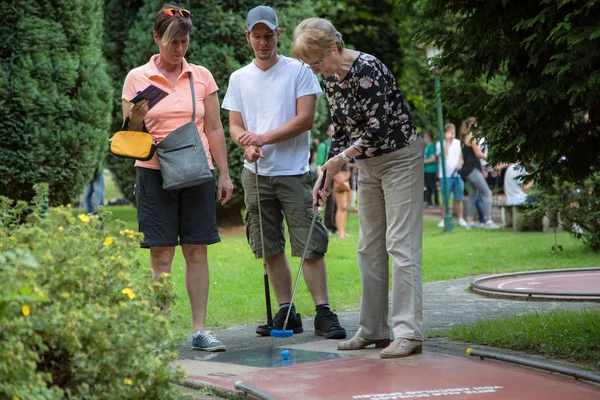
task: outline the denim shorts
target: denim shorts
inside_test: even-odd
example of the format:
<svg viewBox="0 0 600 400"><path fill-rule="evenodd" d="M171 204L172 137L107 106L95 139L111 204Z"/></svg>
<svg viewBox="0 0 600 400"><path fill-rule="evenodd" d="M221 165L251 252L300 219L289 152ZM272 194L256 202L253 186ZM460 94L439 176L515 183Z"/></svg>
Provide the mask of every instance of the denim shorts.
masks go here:
<svg viewBox="0 0 600 400"><path fill-rule="evenodd" d="M450 199L450 194L453 194L453 201L464 201L464 183L463 179L459 176L456 177L446 178L446 183L447 181L448 187L447 198ZM443 178L440 178L440 186L442 191L444 190L443 185Z"/></svg>
<svg viewBox="0 0 600 400"><path fill-rule="evenodd" d="M313 215L312 201L313 175L308 172L302 175L282 176L259 176L259 189L262 223L264 238L265 254L269 256L284 253L286 241L285 236L284 217L289 231L292 256L302 257ZM245 217L246 233L249 244L256 258L262 258L260 228L256 184L256 175L244 167L241 177L244 190L244 198L246 209ZM328 232L321 220L321 216L317 214L307 253L307 259L323 258L327 251L328 243Z"/></svg>
<svg viewBox="0 0 600 400"><path fill-rule="evenodd" d="M135 190L139 231L145 235L141 245L142 249L156 246L173 247L179 244L212 244L220 242L216 218L216 189L214 180L195 186L183 189L173 190L166 190L162 188L162 176L160 171L136 166L136 183Z"/></svg>

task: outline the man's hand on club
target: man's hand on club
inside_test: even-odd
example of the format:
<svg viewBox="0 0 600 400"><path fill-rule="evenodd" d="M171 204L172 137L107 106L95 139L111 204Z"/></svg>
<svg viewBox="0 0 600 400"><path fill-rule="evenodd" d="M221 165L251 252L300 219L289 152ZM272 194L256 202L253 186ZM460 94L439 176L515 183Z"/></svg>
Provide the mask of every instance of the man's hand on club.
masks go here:
<svg viewBox="0 0 600 400"><path fill-rule="evenodd" d="M265 144L264 141L264 135L260 135L253 132L247 131L245 131L238 139L239 143L244 146L254 146L261 147Z"/></svg>
<svg viewBox="0 0 600 400"><path fill-rule="evenodd" d="M249 145L245 150L244 153L244 157L249 163L253 163L254 162L260 158L264 158L264 152L262 148L253 145Z"/></svg>

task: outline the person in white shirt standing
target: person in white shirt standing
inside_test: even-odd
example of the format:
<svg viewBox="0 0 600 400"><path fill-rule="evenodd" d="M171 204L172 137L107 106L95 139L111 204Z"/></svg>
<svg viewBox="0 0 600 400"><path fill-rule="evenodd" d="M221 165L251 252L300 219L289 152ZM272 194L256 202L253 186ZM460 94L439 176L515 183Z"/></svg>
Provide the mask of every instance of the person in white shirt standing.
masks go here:
<svg viewBox="0 0 600 400"><path fill-rule="evenodd" d="M299 333L303 332L301 316L290 303L292 292L291 270L285 253L284 216L287 223L293 256L302 257L313 214L313 202L312 193L314 178L309 171L310 130L314 121L317 98L323 94L316 77L297 60L277 54L277 45L281 35L276 14L272 8L259 5L248 12L246 38L255 53L254 61L230 75L229 85L222 107L230 112L230 133L234 142L244 149L244 165L242 179L246 209L246 231L249 243L256 258L266 256L268 274L280 308L273 320L273 326L261 325L255 331L260 335L269 336L272 329L281 330L289 307L292 307L286 329ZM304 277L316 305L315 334L333 339L346 338L346 332L329 306L326 273L325 255L328 244L328 232L319 215L310 239L307 257L304 263ZM256 181L258 173L261 212L264 235L264 256L261 250ZM258 172L254 167L257 160Z"/></svg>
<svg viewBox="0 0 600 400"><path fill-rule="evenodd" d="M517 206L525 204L527 199L526 191L530 189L533 184L533 180L523 184L519 177L527 174L524 168L517 164L512 163L506 169L504 180L504 190L506 198L506 205L513 205Z"/></svg>
<svg viewBox="0 0 600 400"><path fill-rule="evenodd" d="M447 191L446 196L442 196L441 213L442 211L442 219L437 227L444 227L445 208L443 203L444 198L449 202L451 193L453 196L453 202L458 218L457 225L465 228L467 224L464 218L463 204L464 198L464 182L458 172L461 168L463 163L462 154L461 143L456 137L456 129L455 125L451 123L444 124L444 142ZM438 174L440 181L440 186L444 191L442 168L441 161L438 168ZM440 145L438 141L436 144L436 154L440 160Z"/></svg>

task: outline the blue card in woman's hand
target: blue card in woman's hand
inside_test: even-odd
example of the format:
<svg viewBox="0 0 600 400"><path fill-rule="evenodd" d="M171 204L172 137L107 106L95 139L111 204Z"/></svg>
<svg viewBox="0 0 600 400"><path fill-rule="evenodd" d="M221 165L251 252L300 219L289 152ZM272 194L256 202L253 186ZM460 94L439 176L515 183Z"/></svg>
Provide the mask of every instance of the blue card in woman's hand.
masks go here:
<svg viewBox="0 0 600 400"><path fill-rule="evenodd" d="M148 110L152 109L158 102L168 95L168 93L157 87L151 84L146 88L142 91L138 91L137 95L129 101L132 103L136 103L145 98L148 102Z"/></svg>

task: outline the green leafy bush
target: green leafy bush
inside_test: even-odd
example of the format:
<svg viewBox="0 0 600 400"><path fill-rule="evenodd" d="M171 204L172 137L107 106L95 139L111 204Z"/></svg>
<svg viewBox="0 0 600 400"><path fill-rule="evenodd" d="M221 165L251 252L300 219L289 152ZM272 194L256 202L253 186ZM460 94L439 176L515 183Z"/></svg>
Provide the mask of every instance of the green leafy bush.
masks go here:
<svg viewBox="0 0 600 400"><path fill-rule="evenodd" d="M160 306L172 298L171 278L165 274L154 281L150 272L135 281L131 278L140 266L137 256L139 234L125 228L120 221L111 221L109 213L101 210L102 220L82 214L75 216L68 206L44 210L42 196L38 194L32 207L23 202L14 203L5 197L0 197L0 376L0 398L17 399L136 399L141 398L164 399L182 398L181 392L169 384L183 380L184 373L167 365L177 356L169 342L171 335L166 319L160 312Z"/></svg>
<svg viewBox="0 0 600 400"><path fill-rule="evenodd" d="M600 252L600 195L600 173L596 173L580 183L566 182L556 182L550 187L538 190L532 195L539 199L535 209L541 211L551 218L554 224L561 224L563 229L572 233L576 238L581 239L584 244L596 252Z"/></svg>

